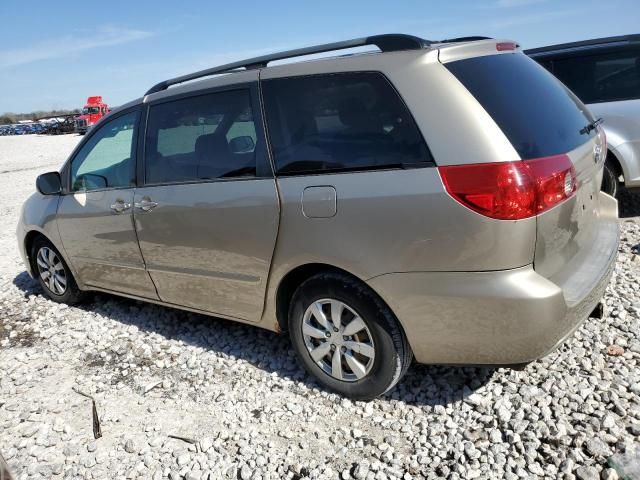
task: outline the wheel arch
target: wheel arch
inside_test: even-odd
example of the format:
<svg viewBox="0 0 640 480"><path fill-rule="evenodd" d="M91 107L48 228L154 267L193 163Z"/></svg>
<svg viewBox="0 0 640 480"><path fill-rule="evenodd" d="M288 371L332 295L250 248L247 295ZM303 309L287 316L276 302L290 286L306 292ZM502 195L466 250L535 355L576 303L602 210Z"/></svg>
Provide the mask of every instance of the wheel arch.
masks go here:
<svg viewBox="0 0 640 480"><path fill-rule="evenodd" d="M31 269L32 277L37 271L35 260L31 253L32 248L34 243L37 238L41 237L53 245L69 268L72 274L77 279L77 273L72 265L69 261L64 250L44 231L37 229L32 229L25 234L23 242L25 255Z"/></svg>
<svg viewBox="0 0 640 480"><path fill-rule="evenodd" d="M306 263L298 266L292 269L283 276L278 285L275 297L275 307L277 323L280 331L288 331L288 315L289 309L294 292L302 283L316 274L325 273L337 273L346 276L362 285L370 291L386 306L396 319L398 326L406 336L403 326L387 302L366 281L354 274L348 271L330 264L318 263Z"/></svg>
<svg viewBox="0 0 640 480"><path fill-rule="evenodd" d="M24 240L24 244L25 254L28 260L31 271L34 276L37 272L37 269L35 267L34 259L32 255L32 248L33 244L38 237L42 237L53 244L50 238L40 231L36 230L30 230L25 236Z"/></svg>
<svg viewBox="0 0 640 480"><path fill-rule="evenodd" d="M615 169L616 173L618 177L622 175L623 179L627 177L626 176L618 155L610 148L608 148L607 153L606 162L609 162ZM624 185L624 179L620 184Z"/></svg>

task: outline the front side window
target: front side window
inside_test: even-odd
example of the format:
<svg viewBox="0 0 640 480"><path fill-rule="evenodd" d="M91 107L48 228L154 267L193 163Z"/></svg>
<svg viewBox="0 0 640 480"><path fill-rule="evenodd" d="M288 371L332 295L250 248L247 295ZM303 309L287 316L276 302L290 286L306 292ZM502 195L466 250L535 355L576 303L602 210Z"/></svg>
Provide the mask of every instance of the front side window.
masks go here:
<svg viewBox="0 0 640 480"><path fill-rule="evenodd" d="M268 128L277 170L279 174L298 174L384 168L394 168L409 165L427 165L431 158L425 143L411 115L395 90L381 74L372 72L359 72L284 78L263 81L263 91Z"/></svg>
<svg viewBox="0 0 640 480"><path fill-rule="evenodd" d="M183 182L238 177L252 177L256 175L256 164L255 151L257 138L250 98L249 90L234 90L180 99L151 106L149 112L145 148L145 183L150 184Z"/></svg>
<svg viewBox="0 0 640 480"><path fill-rule="evenodd" d="M640 47L621 51L557 59L553 61L553 73L579 97L584 103L595 103L640 98Z"/></svg>
<svg viewBox="0 0 640 480"><path fill-rule="evenodd" d="M135 162L134 155L134 142L138 112L131 112L104 123L86 142L72 161L71 168L71 191L84 191L109 188L131 187Z"/></svg>

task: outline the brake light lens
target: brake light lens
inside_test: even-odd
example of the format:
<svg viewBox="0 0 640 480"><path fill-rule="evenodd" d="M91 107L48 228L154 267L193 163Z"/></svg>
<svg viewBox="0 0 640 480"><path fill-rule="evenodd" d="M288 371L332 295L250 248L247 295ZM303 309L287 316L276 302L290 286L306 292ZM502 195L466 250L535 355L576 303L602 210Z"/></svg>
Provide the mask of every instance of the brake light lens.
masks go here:
<svg viewBox="0 0 640 480"><path fill-rule="evenodd" d="M594 160L596 163L600 163L606 158L607 152L607 141L605 132L600 125L597 128L598 136L601 141L594 146Z"/></svg>
<svg viewBox="0 0 640 480"><path fill-rule="evenodd" d="M576 170L567 154L522 161L447 166L437 167L447 191L455 200L474 211L491 218L506 220L517 220L531 217L546 211L574 195L577 188Z"/></svg>
<svg viewBox="0 0 640 480"><path fill-rule="evenodd" d="M506 51L515 50L519 46L514 42L500 42L496 44L496 50L499 51Z"/></svg>

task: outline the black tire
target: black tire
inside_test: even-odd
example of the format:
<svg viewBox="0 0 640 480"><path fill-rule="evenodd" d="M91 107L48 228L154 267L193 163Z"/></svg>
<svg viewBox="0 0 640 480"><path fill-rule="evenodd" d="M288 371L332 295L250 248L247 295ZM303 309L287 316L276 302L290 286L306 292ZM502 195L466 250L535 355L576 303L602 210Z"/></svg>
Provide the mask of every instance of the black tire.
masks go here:
<svg viewBox="0 0 640 480"><path fill-rule="evenodd" d="M619 184L617 170L611 162L607 160L604 166L602 183L601 190L615 198L618 194L619 188Z"/></svg>
<svg viewBox="0 0 640 480"><path fill-rule="evenodd" d="M289 332L295 351L307 371L316 378L322 385L347 397L358 400L370 400L388 391L396 385L406 372L411 362L413 355L406 338L395 316L379 297L366 286L360 282L340 273L322 273L309 278L298 287L293 296L289 311ZM306 345L302 330L305 312L314 302L326 299L337 300L345 304L361 318L370 333L375 349L375 355L371 362L368 372L361 378L350 381L339 380L326 371L312 358ZM324 357L326 362L334 353L328 353L329 357ZM355 352L347 349L351 355ZM345 362L345 367L348 371L349 367Z"/></svg>
<svg viewBox="0 0 640 480"><path fill-rule="evenodd" d="M82 301L84 297L84 293L79 289L71 271L60 253L52 243L42 236L40 236L34 240L31 250L32 272L39 283L46 296L55 302L73 305ZM40 269L37 260L39 251L44 248L52 250L58 258L64 272L66 280L66 285L63 293L59 293L51 289L49 285L45 282L40 273Z"/></svg>

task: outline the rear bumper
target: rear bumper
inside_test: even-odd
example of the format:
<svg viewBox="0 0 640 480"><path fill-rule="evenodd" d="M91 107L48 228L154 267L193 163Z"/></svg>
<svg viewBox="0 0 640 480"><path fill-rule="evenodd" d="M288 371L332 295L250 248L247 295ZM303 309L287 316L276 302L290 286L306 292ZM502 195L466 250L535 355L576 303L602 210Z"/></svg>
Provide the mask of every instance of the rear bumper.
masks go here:
<svg viewBox="0 0 640 480"><path fill-rule="evenodd" d="M607 196L601 203L601 215L597 238L582 256L579 265L572 265L572 272L552 281L538 274L531 265L511 270L488 272L419 272L386 274L369 280L370 286L382 296L400 320L418 362L423 363L505 365L530 362L552 351L579 327L597 305L604 293L614 268L619 238L616 201Z"/></svg>

